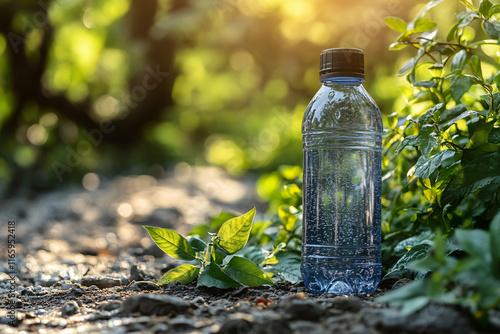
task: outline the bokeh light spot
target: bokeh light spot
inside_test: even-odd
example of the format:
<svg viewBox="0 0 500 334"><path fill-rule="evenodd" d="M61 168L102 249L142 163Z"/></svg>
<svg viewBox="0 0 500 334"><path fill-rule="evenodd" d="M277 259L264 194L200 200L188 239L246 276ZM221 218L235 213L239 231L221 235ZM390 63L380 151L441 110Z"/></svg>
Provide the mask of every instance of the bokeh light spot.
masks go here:
<svg viewBox="0 0 500 334"><path fill-rule="evenodd" d="M94 106L95 111L100 117L105 118L112 118L116 116L118 114L119 110L119 104L117 100L113 97L109 95L104 95L99 98L96 102Z"/></svg>
<svg viewBox="0 0 500 334"><path fill-rule="evenodd" d="M254 59L252 55L248 52L243 50L240 50L233 53L230 58L230 63L232 68L237 71L241 71L251 69L254 65Z"/></svg>
<svg viewBox="0 0 500 334"><path fill-rule="evenodd" d="M38 146L43 145L46 141L48 137L48 134L46 130L42 125L38 124L33 124L35 125L30 126L27 132L27 137L30 142L34 145Z"/></svg>
<svg viewBox="0 0 500 334"><path fill-rule="evenodd" d="M40 118L39 124L47 128L50 128L55 126L56 124L57 126L58 119L57 115L54 113L50 112L45 114Z"/></svg>
<svg viewBox="0 0 500 334"><path fill-rule="evenodd" d="M121 217L126 218L130 218L133 214L133 209L130 203L122 203L118 206L117 211L118 213Z"/></svg>
<svg viewBox="0 0 500 334"><path fill-rule="evenodd" d="M94 191L98 189L100 184L100 180L99 176L95 173L88 173L83 177L82 182L82 183L85 189L87 189L89 191Z"/></svg>

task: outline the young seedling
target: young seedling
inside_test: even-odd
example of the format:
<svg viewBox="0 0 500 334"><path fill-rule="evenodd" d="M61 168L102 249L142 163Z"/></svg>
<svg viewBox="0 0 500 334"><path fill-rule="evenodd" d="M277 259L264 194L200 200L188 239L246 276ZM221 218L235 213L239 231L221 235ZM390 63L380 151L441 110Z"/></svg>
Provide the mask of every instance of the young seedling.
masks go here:
<svg viewBox="0 0 500 334"><path fill-rule="evenodd" d="M274 283L261 268L253 262L241 256L233 255L244 247L248 240L256 211L255 208L244 214L228 220L221 226L217 233L208 233L211 237L208 244L202 240L194 237L187 239L177 232L170 229L148 226L144 226L157 246L170 256L174 258L191 262L179 266L166 272L157 283L161 285L177 281L184 284L188 284L198 278L197 284L210 287L215 287L223 289L244 285L254 287L268 284L273 286Z"/></svg>

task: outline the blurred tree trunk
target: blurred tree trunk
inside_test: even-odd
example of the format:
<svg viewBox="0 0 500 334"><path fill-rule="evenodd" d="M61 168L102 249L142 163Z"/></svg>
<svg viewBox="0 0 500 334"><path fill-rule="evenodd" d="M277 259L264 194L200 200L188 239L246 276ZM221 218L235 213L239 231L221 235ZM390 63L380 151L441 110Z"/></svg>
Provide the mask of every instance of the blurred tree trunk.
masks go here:
<svg viewBox="0 0 500 334"><path fill-rule="evenodd" d="M10 81L15 103L13 111L6 123L2 128L2 137L12 137L19 126L25 123L22 116L22 112L25 106L31 102L36 104L43 108L54 110L60 117L72 120L82 129L92 130L99 127L99 123L89 116L92 108L92 101L88 98L79 103L75 103L67 99L63 93L55 95L45 92L42 86L42 77L46 68L48 55L53 41L54 30L49 21L43 27L43 36L39 52L40 56L37 61L27 61L23 32L12 30L14 17L19 10L35 13L50 6L51 1L47 0L42 8L37 2L31 2L19 4L10 2L2 7L0 11L0 33L7 37L8 43L7 52L10 64L12 77ZM149 33L154 25L157 10L157 0L131 0L131 7L127 18L132 40L141 44L147 49L143 70L134 77L130 79L129 88L132 94L135 87L137 92L142 91L139 87L144 87L144 79L153 72L169 73L161 76L161 82L149 79L149 88L156 82L155 89L146 89L146 94L132 101L128 116L115 122L116 130L106 135L105 141L114 144L129 146L134 144L143 138L142 130L148 123L158 121L173 103L171 96L172 89L176 74L174 67L174 60L178 42L174 38L165 37L161 39L156 39ZM172 9L172 13L184 7L187 1L176 1Z"/></svg>
<svg viewBox="0 0 500 334"><path fill-rule="evenodd" d="M169 107L173 106L172 91L176 73L174 66L175 55L179 42L172 38L167 36L157 40L152 36L151 31L154 25L158 9L157 0L132 0L128 17L130 29L130 37L133 42L145 47L146 51L143 69L129 81L129 90L131 94L131 110L125 118L116 122L116 128L106 139L115 144L128 146L142 139L144 130L147 125L160 120L169 111ZM174 1L174 5L169 15L187 6L187 1ZM157 78L155 79L152 73L156 74ZM145 92L144 98L140 95Z"/></svg>
<svg viewBox="0 0 500 334"><path fill-rule="evenodd" d="M7 84L6 89L12 93L13 97L12 111L1 128L0 139L3 145L0 150L11 170L11 178L6 193L11 194L33 170L43 168L42 164L46 163L46 149L41 148L36 162L27 169L17 166L12 157L14 149L19 143L16 135L27 135L18 131L23 126L29 125L23 117L23 110L32 103L41 109L55 112L60 119L69 119L78 125L80 131L85 130L99 129L100 123L90 116L94 101L89 97L78 103L69 100L64 93L53 94L44 89L42 81L46 69L51 48L54 42L54 29L47 17L47 10L54 0L44 0L39 2L35 1L5 2L0 7L0 32L7 40L6 56L10 69L9 73L2 74ZM132 101L126 117L113 121L114 131L105 135L103 141L121 149L130 147L143 140L144 129L150 124L160 120L173 104L171 95L176 73L174 66L175 52L182 41L169 36L157 39L150 33L154 25L158 9L158 0L131 0L130 11L124 19L132 42L140 44L146 50L142 70L130 79L128 84L132 97ZM16 16L21 11L32 17L43 15L46 23L37 25L42 32L42 38L35 58L28 58L25 41L31 27L24 26L20 32L13 29ZM188 6L188 1L174 0L169 15ZM146 94L136 94L145 90ZM56 139L62 144L61 138Z"/></svg>

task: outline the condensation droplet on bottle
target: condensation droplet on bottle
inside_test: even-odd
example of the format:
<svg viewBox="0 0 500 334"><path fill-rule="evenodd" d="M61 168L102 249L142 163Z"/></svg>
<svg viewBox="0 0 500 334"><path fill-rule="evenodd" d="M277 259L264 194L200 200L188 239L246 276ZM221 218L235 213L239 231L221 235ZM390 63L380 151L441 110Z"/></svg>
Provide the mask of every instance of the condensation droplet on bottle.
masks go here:
<svg viewBox="0 0 500 334"><path fill-rule="evenodd" d="M338 120L341 116L341 114L340 110L337 110L335 113L336 120L337 118Z"/></svg>
<svg viewBox="0 0 500 334"><path fill-rule="evenodd" d="M333 91L331 91L328 96L328 98L330 101L334 99L335 95L335 92Z"/></svg>

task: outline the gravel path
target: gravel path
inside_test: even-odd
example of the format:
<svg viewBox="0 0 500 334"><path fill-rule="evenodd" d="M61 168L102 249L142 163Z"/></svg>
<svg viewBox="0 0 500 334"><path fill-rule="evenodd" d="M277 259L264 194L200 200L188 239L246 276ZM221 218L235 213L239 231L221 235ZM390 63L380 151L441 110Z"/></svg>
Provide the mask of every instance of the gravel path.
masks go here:
<svg viewBox="0 0 500 334"><path fill-rule="evenodd" d="M456 309L434 304L416 315L404 316L397 310L375 302L373 298L406 281L383 281L376 293L370 296L337 296L333 294L315 295L308 293L302 283L276 282L275 286L255 288L243 287L228 290L175 284L159 288L155 283L161 275L178 264L155 246L141 225L145 224L176 229L184 233L222 211L228 211L240 214L255 206L262 214L266 206L256 198L253 178L235 180L220 170L212 168L193 168L180 163L166 178L158 180L148 176L122 177L111 180L99 180L93 175L89 176L85 185L88 190L81 187L59 190L32 198L20 197L2 202L0 206L0 220L4 235L8 234L9 221L15 221L15 267L9 268L7 238L0 247L0 333L274 333L472 333L477 332L468 317Z"/></svg>

